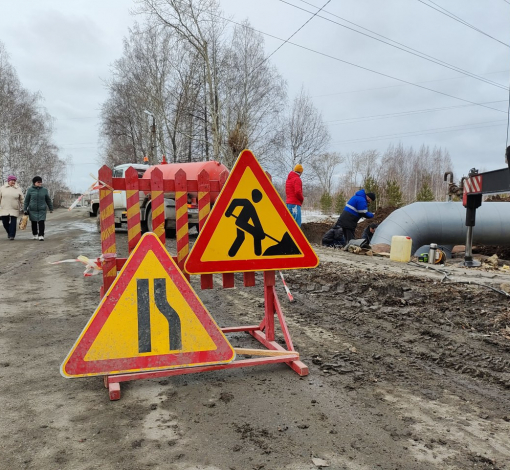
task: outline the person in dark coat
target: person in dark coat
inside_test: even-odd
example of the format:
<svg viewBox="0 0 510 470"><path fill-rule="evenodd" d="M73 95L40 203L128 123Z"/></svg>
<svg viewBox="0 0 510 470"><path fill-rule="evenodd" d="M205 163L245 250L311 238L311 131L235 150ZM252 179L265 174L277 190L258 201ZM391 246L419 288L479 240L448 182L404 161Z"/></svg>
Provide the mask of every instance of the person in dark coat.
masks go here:
<svg viewBox="0 0 510 470"><path fill-rule="evenodd" d="M32 224L32 231L34 240L44 241L45 224L47 208L49 208L51 214L53 211L53 204L49 196L48 190L42 186L42 178L36 175L33 179L33 184L27 191L24 203L24 213L29 215L30 220Z"/></svg>
<svg viewBox="0 0 510 470"><path fill-rule="evenodd" d="M361 237L367 241L367 244L370 244L374 233L378 226L378 224L374 223L370 223L364 230Z"/></svg>
<svg viewBox="0 0 510 470"><path fill-rule="evenodd" d="M364 189L361 189L356 192L354 196L350 198L340 216L337 223L343 230L346 243L355 238L355 230L358 222L362 217L369 218L373 218L374 214L368 211L368 204L376 199L376 195L372 192L366 193Z"/></svg>
<svg viewBox="0 0 510 470"><path fill-rule="evenodd" d="M322 239L322 245L327 247L340 248L346 244L342 228L336 225L326 232Z"/></svg>
<svg viewBox="0 0 510 470"><path fill-rule="evenodd" d="M303 167L301 164L297 164L287 177L285 189L286 191L286 205L298 225L301 226L301 206L304 200L301 177L303 171Z"/></svg>

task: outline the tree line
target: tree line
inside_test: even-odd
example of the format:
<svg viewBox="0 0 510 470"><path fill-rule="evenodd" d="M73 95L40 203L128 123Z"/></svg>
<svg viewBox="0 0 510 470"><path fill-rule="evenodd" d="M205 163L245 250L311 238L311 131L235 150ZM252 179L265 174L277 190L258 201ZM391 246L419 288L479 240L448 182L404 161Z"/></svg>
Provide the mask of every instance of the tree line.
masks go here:
<svg viewBox="0 0 510 470"><path fill-rule="evenodd" d="M445 149L423 145L417 150L411 146L407 147L400 143L396 145L390 144L383 154L374 149L350 153L344 156L340 154L318 159L322 166L322 180L317 177L315 185L310 186L310 193L315 195L312 205L320 207L326 212L340 212L348 199L360 188L376 193L377 199L372 208L381 207L398 207L418 201L446 201L448 185L444 180L444 173L454 168L449 154Z"/></svg>
<svg viewBox="0 0 510 470"><path fill-rule="evenodd" d="M52 142L53 126L53 119L42 105L42 95L38 92L32 92L23 87L15 69L9 61L9 57L4 45L0 42L0 183L5 183L9 174L17 175L19 185L23 188L28 188L32 183L33 176L38 175L42 177L45 185L53 198L57 190L67 189L64 183L66 175L67 163L58 156L59 148Z"/></svg>
<svg viewBox="0 0 510 470"><path fill-rule="evenodd" d="M109 98L103 103L101 123L102 162L112 166L123 163L142 163L146 157L151 164L158 163L164 154L168 162L183 162L218 160L231 169L241 150L249 147L272 176L279 190L288 172L299 162L306 168L303 177L307 191L306 205L330 211L350 197L361 186L378 193L377 205L399 206L417 200L442 199L447 188L442 179L444 172L452 169L451 160L446 150L423 145L420 149L406 148L401 144L391 146L383 153L373 149L345 154L329 150L330 136L321 114L303 87L295 97L288 97L286 80L271 63L264 50L264 37L250 26L248 21L233 23L226 20L217 0L137 0L135 13L141 18L124 39L123 55L112 65L110 77L105 81Z"/></svg>
<svg viewBox="0 0 510 470"><path fill-rule="evenodd" d="M325 151L330 141L329 133L321 115L304 89L289 100L286 81L265 55L263 36L252 29L247 21L233 25L224 19L217 0L136 0L140 21L129 32L124 41L123 55L113 64L111 75L105 82L109 96L102 108L101 142L103 163L113 165L129 162L141 163L146 156L151 164L158 162L164 154L169 162L216 160L231 168L242 149L250 148L269 171L280 174L298 163L306 164Z"/></svg>

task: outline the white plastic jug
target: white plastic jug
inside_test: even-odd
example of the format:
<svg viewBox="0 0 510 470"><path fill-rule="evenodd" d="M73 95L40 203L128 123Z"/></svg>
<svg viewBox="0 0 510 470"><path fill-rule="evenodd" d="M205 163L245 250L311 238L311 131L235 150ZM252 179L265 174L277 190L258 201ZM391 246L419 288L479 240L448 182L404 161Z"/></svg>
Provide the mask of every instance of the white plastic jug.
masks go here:
<svg viewBox="0 0 510 470"><path fill-rule="evenodd" d="M405 236L393 236L391 241L390 256L390 260L401 262L409 262L411 258L412 238Z"/></svg>

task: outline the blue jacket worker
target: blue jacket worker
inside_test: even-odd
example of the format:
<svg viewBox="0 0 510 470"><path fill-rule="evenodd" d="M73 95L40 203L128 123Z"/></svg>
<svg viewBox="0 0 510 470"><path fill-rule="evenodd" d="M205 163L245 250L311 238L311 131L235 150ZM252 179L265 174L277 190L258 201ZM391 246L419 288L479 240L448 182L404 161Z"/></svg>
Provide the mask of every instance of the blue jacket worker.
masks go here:
<svg viewBox="0 0 510 470"><path fill-rule="evenodd" d="M373 192L365 193L365 189L361 189L356 192L354 196L350 198L340 216L337 223L343 230L346 243L355 238L355 231L358 222L362 217L367 218L373 218L374 214L368 211L368 204L376 200L376 196Z"/></svg>

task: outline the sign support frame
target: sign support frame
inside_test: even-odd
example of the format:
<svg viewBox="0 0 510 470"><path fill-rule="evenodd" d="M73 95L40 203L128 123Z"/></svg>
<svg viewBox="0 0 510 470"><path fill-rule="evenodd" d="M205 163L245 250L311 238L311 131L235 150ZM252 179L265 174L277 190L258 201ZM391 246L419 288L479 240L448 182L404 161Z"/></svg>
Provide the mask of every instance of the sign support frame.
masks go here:
<svg viewBox="0 0 510 470"><path fill-rule="evenodd" d="M224 334L244 332L250 335L266 348L260 350L269 352L278 351L278 355L257 356L244 359L238 359L226 364L186 367L149 371L144 371L103 376L104 385L108 390L110 400L119 400L121 396L121 383L127 381L167 377L225 369L230 369L278 363L285 363L301 377L309 374L308 366L301 361L295 351L275 287L275 271L263 271L264 293L264 315L260 324L254 325L235 326L219 328ZM202 173L198 183L184 179L184 175L179 175L179 189L184 189L186 182L188 191L194 190L199 192L198 204L201 212L205 212L205 217L200 217L200 225L203 225L210 209L210 192L212 188L221 189L227 180L226 175L221 175L221 181L209 181L208 174ZM112 178L112 170L104 165L100 171L101 181L106 181L115 190L131 190L135 195L137 190L151 191L152 181L143 180L137 181L134 177L134 170L128 168L125 178ZM130 253L134 247L134 240L139 240L140 234L136 226L140 223L140 214L136 199L132 196L128 202L128 248ZM112 218L101 217L101 233L103 249L115 250L115 232ZM110 269L107 277L105 272L100 294L101 298L106 293L114 278L114 271ZM100 192L100 206L108 209L112 206L111 191ZM286 345L286 349L275 341L275 314L277 318ZM234 273L223 273L223 288L234 288ZM255 272L243 272L244 286L251 286L255 285ZM203 290L213 288L212 275L201 276ZM160 184L162 189L176 188L176 182L172 180L163 180ZM113 267L119 272L127 258L117 258L113 263ZM159 204L163 205L163 201L152 200L152 214L158 214ZM179 267L184 265L187 255L183 258L173 257ZM176 212L184 202L176 200ZM160 237L164 244L165 236L164 231ZM107 241L103 231L109 236ZM183 247L178 238L178 246Z"/></svg>
<svg viewBox="0 0 510 470"><path fill-rule="evenodd" d="M246 359L237 359L231 363L214 365L179 368L165 370L129 373L114 375L104 376L104 385L108 389L110 400L117 400L121 398L120 383L134 380L159 378L180 375L226 369L257 366L278 363L285 363L300 376L306 376L309 372L308 366L300 360L296 360L296 354L285 319L275 288L275 271L265 271L264 276L264 296L265 306L264 318L259 325L250 325L219 328L224 334L243 332L250 334L269 351L289 352L288 355L257 357ZM275 341L275 313L277 315L287 348L287 350Z"/></svg>

